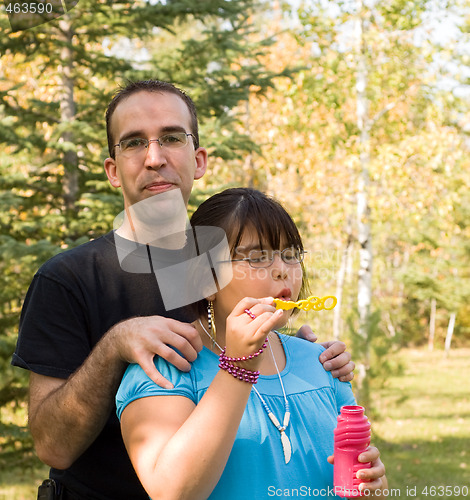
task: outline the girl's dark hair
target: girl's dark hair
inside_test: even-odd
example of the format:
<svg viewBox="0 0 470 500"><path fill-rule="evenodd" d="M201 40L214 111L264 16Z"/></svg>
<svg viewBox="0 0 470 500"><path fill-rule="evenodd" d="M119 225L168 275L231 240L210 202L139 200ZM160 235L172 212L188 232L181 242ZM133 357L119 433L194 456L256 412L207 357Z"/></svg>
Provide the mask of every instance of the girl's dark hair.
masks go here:
<svg viewBox="0 0 470 500"><path fill-rule="evenodd" d="M303 250L303 245L301 237L293 220L278 201L257 190L249 188L231 188L214 195L201 204L192 216L190 221L192 226L216 226L221 228L225 231L231 251L233 257L246 229L254 230L258 237L261 248L280 249L281 244L285 247L294 247ZM302 262L303 279L299 298L305 298L307 291L306 273ZM204 300L194 305L199 315L204 314L208 302Z"/></svg>

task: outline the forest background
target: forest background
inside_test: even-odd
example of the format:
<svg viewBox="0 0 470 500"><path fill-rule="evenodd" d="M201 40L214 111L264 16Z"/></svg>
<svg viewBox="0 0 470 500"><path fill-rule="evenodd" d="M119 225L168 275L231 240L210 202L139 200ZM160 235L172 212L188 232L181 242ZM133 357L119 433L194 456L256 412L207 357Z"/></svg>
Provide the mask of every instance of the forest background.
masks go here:
<svg viewBox="0 0 470 500"><path fill-rule="evenodd" d="M107 157L104 111L115 90L128 79L156 78L173 82L193 96L200 114L202 144L210 150L209 172L195 184L191 209L211 194L229 186L253 186L279 199L294 217L304 235L312 294L337 296L338 304L332 312L300 314L297 320L311 324L321 340L336 338L346 341L357 364L355 389L361 403L374 411L370 393L386 385L387 377L401 370L400 350L405 347L451 350L470 346L470 123L470 2L466 0L422 0L266 2L255 0L198 0L134 1L83 0L59 18L33 28L12 32L4 8L0 14L0 412L0 463L24 464L34 455L24 416L28 373L10 366L22 303L36 269L51 256L108 232L122 207L120 194L111 189L103 172L103 160Z"/></svg>

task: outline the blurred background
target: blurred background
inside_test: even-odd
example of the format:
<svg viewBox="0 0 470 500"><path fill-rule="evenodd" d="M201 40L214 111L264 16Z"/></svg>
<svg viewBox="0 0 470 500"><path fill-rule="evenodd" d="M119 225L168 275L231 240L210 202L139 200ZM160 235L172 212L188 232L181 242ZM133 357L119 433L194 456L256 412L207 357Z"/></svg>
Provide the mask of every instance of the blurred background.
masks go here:
<svg viewBox="0 0 470 500"><path fill-rule="evenodd" d="M117 87L129 80L155 78L173 82L192 96L199 110L201 142L210 151L209 172L195 184L190 210L211 194L230 186L251 186L280 199L299 225L309 254L306 259L312 295L335 295L339 302L333 311L299 313L291 329L308 322L322 341L337 339L345 341L357 366L353 387L359 400L367 409L395 496L424 499L430 496L469 497L470 357L470 0L352 0L348 1L170 0L133 1L81 0L60 17L32 28L13 31L4 4L0 13L0 499L35 498L36 482L46 477L47 469L37 461L27 429L26 409L28 373L10 366L22 302L35 271L48 257L108 232L116 215L122 210L120 193L110 188L102 167L107 154L104 112Z"/></svg>

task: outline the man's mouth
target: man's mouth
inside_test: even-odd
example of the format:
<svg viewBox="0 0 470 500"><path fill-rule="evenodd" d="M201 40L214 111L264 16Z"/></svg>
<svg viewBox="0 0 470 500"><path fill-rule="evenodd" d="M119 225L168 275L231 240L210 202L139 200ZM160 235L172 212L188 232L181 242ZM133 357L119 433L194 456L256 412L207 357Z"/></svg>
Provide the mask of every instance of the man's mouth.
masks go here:
<svg viewBox="0 0 470 500"><path fill-rule="evenodd" d="M176 186L175 185L169 182L165 181L158 181L160 182L155 182L145 185L144 190L146 190L156 194L164 192L174 188Z"/></svg>

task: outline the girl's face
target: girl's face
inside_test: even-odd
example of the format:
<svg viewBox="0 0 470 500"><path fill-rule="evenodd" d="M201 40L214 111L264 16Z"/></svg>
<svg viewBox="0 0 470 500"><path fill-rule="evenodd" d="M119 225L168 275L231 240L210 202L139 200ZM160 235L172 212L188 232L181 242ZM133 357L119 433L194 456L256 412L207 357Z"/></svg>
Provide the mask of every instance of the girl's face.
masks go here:
<svg viewBox="0 0 470 500"><path fill-rule="evenodd" d="M227 317L239 301L246 297L260 298L267 297L280 298L284 300L297 300L302 284L302 268L300 263L287 263L282 260L280 252L290 245L285 245L278 249L262 248L270 256L272 251L277 249L272 264L268 267L254 268L246 261L232 262L233 270L233 277L230 283L217 293L214 301L215 317ZM246 230L233 254L233 259L241 259L249 257L251 251L261 250L258 236L255 231ZM293 311L285 311L276 327L284 326Z"/></svg>

